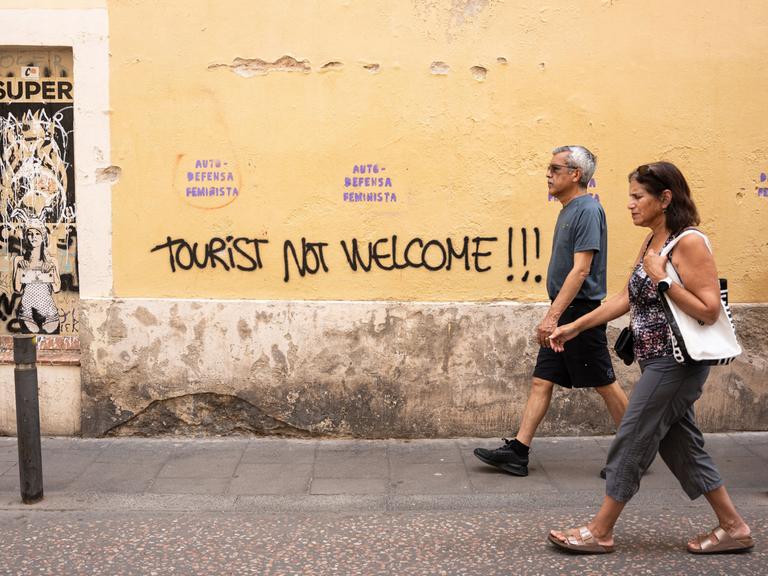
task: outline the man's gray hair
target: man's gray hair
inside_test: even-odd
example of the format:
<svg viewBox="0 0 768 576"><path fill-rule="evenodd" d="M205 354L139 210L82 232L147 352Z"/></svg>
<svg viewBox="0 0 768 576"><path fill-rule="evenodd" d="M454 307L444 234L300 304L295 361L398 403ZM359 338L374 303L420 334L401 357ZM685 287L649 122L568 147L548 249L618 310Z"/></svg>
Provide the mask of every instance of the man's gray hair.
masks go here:
<svg viewBox="0 0 768 576"><path fill-rule="evenodd" d="M558 154L564 152L568 152L569 156L567 163L569 167L578 168L581 172L581 176L579 182L579 186L586 189L595 172L597 160L593 153L583 146L561 146L553 149L552 154Z"/></svg>

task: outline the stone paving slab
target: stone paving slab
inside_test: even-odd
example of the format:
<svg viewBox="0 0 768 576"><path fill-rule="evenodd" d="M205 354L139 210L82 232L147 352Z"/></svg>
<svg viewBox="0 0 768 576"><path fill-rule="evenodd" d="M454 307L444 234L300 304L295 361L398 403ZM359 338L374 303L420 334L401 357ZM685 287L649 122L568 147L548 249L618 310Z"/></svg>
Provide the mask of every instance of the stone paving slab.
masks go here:
<svg viewBox="0 0 768 576"><path fill-rule="evenodd" d="M265 440L248 442L245 449L242 460L243 464L284 462L288 461L296 463L314 463L317 447L317 441L274 439L263 439Z"/></svg>
<svg viewBox="0 0 768 576"><path fill-rule="evenodd" d="M473 492L465 467L463 463L430 462L426 463L409 463L393 468L392 475L392 481L395 494L423 494L427 493L444 494L469 494Z"/></svg>
<svg viewBox="0 0 768 576"><path fill-rule="evenodd" d="M763 459L768 459L768 443L756 443L746 445L747 448L751 455L756 456Z"/></svg>
<svg viewBox="0 0 768 576"><path fill-rule="evenodd" d="M300 462L289 462L285 464L240 464L235 477L231 483L229 493L237 495L244 494L257 495L262 494L281 495L290 494L303 495L307 493L313 477L312 463Z"/></svg>
<svg viewBox="0 0 768 576"><path fill-rule="evenodd" d="M67 490L71 484L81 476L89 465L95 460L97 453L77 450L64 450L60 452L48 449L43 451L42 457L43 467L43 487L53 491Z"/></svg>
<svg viewBox="0 0 768 576"><path fill-rule="evenodd" d="M713 437L726 436L736 442L746 444L749 446L762 445L768 444L768 433L764 432L733 432L726 434L720 434L704 435L707 437Z"/></svg>
<svg viewBox="0 0 768 576"><path fill-rule="evenodd" d="M4 474L17 466L17 462L13 461L0 461L0 475Z"/></svg>
<svg viewBox="0 0 768 576"><path fill-rule="evenodd" d="M0 438L0 462L14 462L18 461L18 448L15 439L13 439L12 443L8 441L10 439L4 438Z"/></svg>
<svg viewBox="0 0 768 576"><path fill-rule="evenodd" d="M146 492L158 474L162 464L155 461L142 459L141 461L129 461L123 460L115 462L105 462L95 461L88 465L80 476L67 487L67 491L76 492L139 493Z"/></svg>
<svg viewBox="0 0 768 576"><path fill-rule="evenodd" d="M316 478L312 480L310 492L313 495L341 495L345 494L354 495L384 495L390 492L390 485L389 481L383 478L366 478L362 479L356 478Z"/></svg>
<svg viewBox="0 0 768 576"><path fill-rule="evenodd" d="M566 461L595 461L604 462L607 455L607 445L600 445L595 437L576 437L574 438L542 438L534 440L533 451L536 455L541 454L545 455L547 460ZM498 447L498 444L491 447Z"/></svg>
<svg viewBox="0 0 768 576"><path fill-rule="evenodd" d="M320 477L333 478L369 478L386 477L389 472L389 465L385 448L375 448L369 453L351 453L341 450L330 451L321 449L317 451L314 466L314 474Z"/></svg>
<svg viewBox="0 0 768 576"><path fill-rule="evenodd" d="M47 510L50 501L65 509L78 509L102 495L115 506L121 496L126 507L141 505L142 496L160 506L206 497L209 504L248 506L260 501L273 508L292 498L305 509L323 508L331 497L345 496L365 507L374 505L393 510L410 502L446 501L461 509L475 504L491 507L494 500L503 506L527 500L548 504L583 494L597 499L605 486L599 476L611 437L536 438L528 477L514 477L481 463L471 453L475 446L498 446L499 439L385 440L332 440L235 437L231 438L107 439L43 438L44 502L35 505ZM761 503L768 498L768 433L706 434L707 447L717 454L715 459L731 492L751 502ZM0 480L0 508L20 505L16 438L0 438ZM687 500L663 462L658 458L643 481L638 498L646 494L650 502L678 504Z"/></svg>
<svg viewBox="0 0 768 576"><path fill-rule="evenodd" d="M224 494L230 486L232 480L231 477L211 477L181 478L175 477L173 478L157 478L148 488L147 492L157 494L206 494L215 495Z"/></svg>
<svg viewBox="0 0 768 576"><path fill-rule="evenodd" d="M183 450L183 445L176 442L149 442L143 440L139 443L118 443L113 445L108 449L106 448L99 450L98 455L95 460L97 462L150 462L163 463L172 457L181 454Z"/></svg>

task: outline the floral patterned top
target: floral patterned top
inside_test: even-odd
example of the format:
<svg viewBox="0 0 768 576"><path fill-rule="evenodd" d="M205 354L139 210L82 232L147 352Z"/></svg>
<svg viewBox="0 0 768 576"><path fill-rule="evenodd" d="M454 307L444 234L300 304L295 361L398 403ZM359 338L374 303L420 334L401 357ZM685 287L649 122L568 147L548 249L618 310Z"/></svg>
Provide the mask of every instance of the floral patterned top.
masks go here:
<svg viewBox="0 0 768 576"><path fill-rule="evenodd" d="M646 273L641 261L635 268L629 282L629 297L630 303L631 325L634 341L634 353L637 360L642 360L672 355L673 351L669 330L669 326L660 301L656 286ZM672 233L663 245L666 246L676 235ZM646 250L650 244L649 240Z"/></svg>

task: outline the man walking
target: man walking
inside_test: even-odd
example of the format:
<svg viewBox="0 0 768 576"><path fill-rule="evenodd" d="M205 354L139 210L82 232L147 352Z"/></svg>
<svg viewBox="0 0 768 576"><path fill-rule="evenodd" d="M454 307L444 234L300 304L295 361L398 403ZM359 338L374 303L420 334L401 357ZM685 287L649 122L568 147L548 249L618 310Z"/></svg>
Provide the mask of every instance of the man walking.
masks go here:
<svg viewBox="0 0 768 576"><path fill-rule="evenodd" d="M481 461L517 476L527 476L530 446L536 430L547 412L555 384L567 388L594 388L602 397L618 427L628 402L626 395L616 381L607 344L605 325L584 331L576 338L567 343L563 353L554 353L547 339L556 326L570 322L598 307L606 295L607 231L605 214L599 202L586 192L596 166L596 157L583 146L563 146L555 149L546 173L549 191L562 205L554 232L552 252L547 274L547 291L552 304L538 327L536 335L540 346L529 394L518 432L512 440L504 439L504 445L494 450L475 448L474 453Z"/></svg>

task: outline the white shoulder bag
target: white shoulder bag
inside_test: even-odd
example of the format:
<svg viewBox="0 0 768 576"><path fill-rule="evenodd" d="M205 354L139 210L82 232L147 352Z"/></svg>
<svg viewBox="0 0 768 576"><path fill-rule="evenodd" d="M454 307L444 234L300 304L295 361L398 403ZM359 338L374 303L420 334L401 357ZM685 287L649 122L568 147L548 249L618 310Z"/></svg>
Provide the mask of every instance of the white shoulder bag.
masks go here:
<svg viewBox="0 0 768 576"><path fill-rule="evenodd" d="M721 296L721 309L717 321L711 325L705 324L683 312L667 293L659 293L660 300L669 324L674 356L678 363L700 363L712 365L728 364L743 351L736 337L730 309L728 305L727 282L720 278ZM688 234L696 234L701 236L712 253L711 245L706 235L695 229L688 229L672 240L659 254L666 257L679 240ZM669 258L666 265L666 273L677 284L684 285Z"/></svg>

